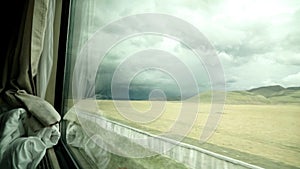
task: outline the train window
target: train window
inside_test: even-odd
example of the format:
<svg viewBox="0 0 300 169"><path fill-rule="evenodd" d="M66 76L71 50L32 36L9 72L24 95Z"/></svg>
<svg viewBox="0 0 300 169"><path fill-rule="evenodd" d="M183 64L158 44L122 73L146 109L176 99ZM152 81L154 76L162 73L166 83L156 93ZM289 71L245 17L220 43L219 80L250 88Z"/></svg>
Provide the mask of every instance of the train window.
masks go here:
<svg viewBox="0 0 300 169"><path fill-rule="evenodd" d="M77 163L83 168L171 168L294 168L300 167L300 135L297 134L300 127L300 76L299 33L300 2L296 0L267 0L263 1L217 0L162 1L154 0L145 1L129 0L120 1L114 0L70 0L63 93L63 141Z"/></svg>

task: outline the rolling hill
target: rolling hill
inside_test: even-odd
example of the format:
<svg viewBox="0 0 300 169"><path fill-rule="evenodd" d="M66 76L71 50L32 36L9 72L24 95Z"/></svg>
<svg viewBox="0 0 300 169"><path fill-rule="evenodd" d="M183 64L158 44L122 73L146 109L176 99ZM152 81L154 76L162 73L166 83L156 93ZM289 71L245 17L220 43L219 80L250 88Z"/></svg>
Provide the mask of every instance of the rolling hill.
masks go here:
<svg viewBox="0 0 300 169"><path fill-rule="evenodd" d="M265 97L271 101L271 103L299 103L300 105L300 87L291 87L285 88L281 86L277 85L275 86L269 86L257 88L249 90L249 92L255 93L255 94L264 96Z"/></svg>
<svg viewBox="0 0 300 169"><path fill-rule="evenodd" d="M281 86L277 85L275 86L266 86L243 91L230 91L226 92L226 99L225 103L228 104L296 104L300 104L300 87L293 87L285 88ZM200 95L200 97L201 102L210 102L211 100L211 91L201 92L200 94L189 99L187 100L195 102Z"/></svg>

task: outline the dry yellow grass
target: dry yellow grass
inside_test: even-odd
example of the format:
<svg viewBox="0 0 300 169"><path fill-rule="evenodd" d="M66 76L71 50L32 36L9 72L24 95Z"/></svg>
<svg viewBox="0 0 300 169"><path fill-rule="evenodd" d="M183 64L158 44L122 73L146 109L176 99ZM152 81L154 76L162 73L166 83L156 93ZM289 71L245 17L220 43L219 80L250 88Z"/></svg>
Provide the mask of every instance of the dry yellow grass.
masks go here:
<svg viewBox="0 0 300 169"><path fill-rule="evenodd" d="M265 157L278 162L282 162L294 166L300 166L300 131L299 133L300 125L300 106L294 105L226 105L223 117L216 132L209 141L210 143L222 146Z"/></svg>
<svg viewBox="0 0 300 169"><path fill-rule="evenodd" d="M225 105L221 120L220 121L216 131L208 141L208 143L251 154L257 155L271 160L275 162L284 163L293 166L300 167L300 105ZM157 111L162 111L157 115L150 115L146 113L151 107L151 103L147 101L130 101L131 108L125 106L129 106L127 105L120 104L117 109L113 102L109 100L99 100L97 103L99 108L102 112L102 115L110 119L113 119L134 127L138 128L157 134L166 132L170 129L177 119L180 113L186 113L184 112L180 112L181 106L180 102L167 102L163 111L157 108ZM199 140L203 127L209 114L210 107L211 105L207 103L201 103L198 110L193 126L187 135L187 137ZM140 123L122 115L119 111L131 111L133 108L141 113L134 114L137 115L144 116L148 119L154 119L151 121ZM190 121L183 125L191 126ZM154 110L156 109L154 105Z"/></svg>

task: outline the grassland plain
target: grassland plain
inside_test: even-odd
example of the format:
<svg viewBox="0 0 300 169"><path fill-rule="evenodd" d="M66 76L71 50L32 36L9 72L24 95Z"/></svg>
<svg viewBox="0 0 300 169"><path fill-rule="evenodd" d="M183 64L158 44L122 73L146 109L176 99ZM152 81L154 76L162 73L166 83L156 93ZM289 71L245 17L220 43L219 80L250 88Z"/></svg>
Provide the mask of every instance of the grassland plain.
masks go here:
<svg viewBox="0 0 300 169"><path fill-rule="evenodd" d="M216 130L209 140L203 143L198 142L211 108L211 92L203 92L198 96L188 99L186 104L198 104L197 116L191 128L182 141L227 156L259 166L272 169L277 168L288 168L292 169L300 167L300 87L294 87L286 88L279 86L267 86L244 91L232 91L226 92L227 97L221 119ZM112 100L81 100L75 104L79 104L81 108L89 112L93 112L105 117L142 130L155 134L160 134L168 131L176 121L177 122L179 113L187 113L181 110L181 102L177 101L166 101L163 111L149 101L129 101L131 106L120 104L117 109ZM143 166L146 168L156 167L165 164L162 160L164 157L159 156L141 160L124 158L115 156L113 159L117 160L116 164L112 161L111 165L121 164L128 167ZM132 107L140 112L140 115L154 120L144 123L140 123L124 117L120 111L132 112ZM152 108L155 111L161 112L153 117L146 112ZM73 106L74 100L66 100L66 107L69 108ZM169 161L176 166L183 167L175 162ZM97 103L98 108L89 105ZM190 122L186 122L190 124L181 124L184 125L191 125ZM120 102L128 102L126 101L117 101ZM200 96L200 104L198 99ZM161 101L155 101L156 103Z"/></svg>
<svg viewBox="0 0 300 169"><path fill-rule="evenodd" d="M215 132L212 136L206 143L200 144L199 139L210 110L211 104L207 103L200 103L196 118L192 127L184 141L210 150L222 154L253 164L268 168L300 168L300 105L294 104L263 104L258 105L252 104L226 104L219 124ZM148 123L140 123L134 122L122 116L112 100L98 100L98 106L102 111L102 115L106 117L143 130L156 134L167 132L174 123L180 113L186 113L181 111L181 102L166 102L165 108L161 114L152 121ZM141 112L141 115L148 116L145 112L151 108L151 102L147 101L130 101L132 107ZM125 111L130 110L129 106L120 108ZM193 102L189 104L197 104Z"/></svg>

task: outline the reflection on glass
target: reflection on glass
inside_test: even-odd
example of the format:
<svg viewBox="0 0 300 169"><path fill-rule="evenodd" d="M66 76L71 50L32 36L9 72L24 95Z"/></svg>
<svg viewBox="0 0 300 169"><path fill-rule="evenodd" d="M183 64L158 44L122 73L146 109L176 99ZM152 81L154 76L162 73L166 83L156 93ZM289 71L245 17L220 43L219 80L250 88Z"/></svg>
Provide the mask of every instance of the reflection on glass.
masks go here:
<svg viewBox="0 0 300 169"><path fill-rule="evenodd" d="M297 132L300 127L300 86L300 56L299 39L300 0L269 0L261 1L217 0L209 1L203 0L177 1L103 1L72 1L67 54L67 67L65 83L65 111L66 141L82 165L94 165L99 168L163 168L167 165L172 168L215 168L226 164L231 169L239 165L245 168L291 168L300 166L299 158L300 136ZM140 20L140 14L160 14L162 18L145 15L144 20ZM174 22L169 21L162 22L164 14L174 18ZM207 131L211 133L203 143L202 134ZM81 154L86 154L87 160L79 159ZM125 22L118 22L126 17ZM226 101L223 97L226 92ZM151 20L150 24L144 23Z"/></svg>

